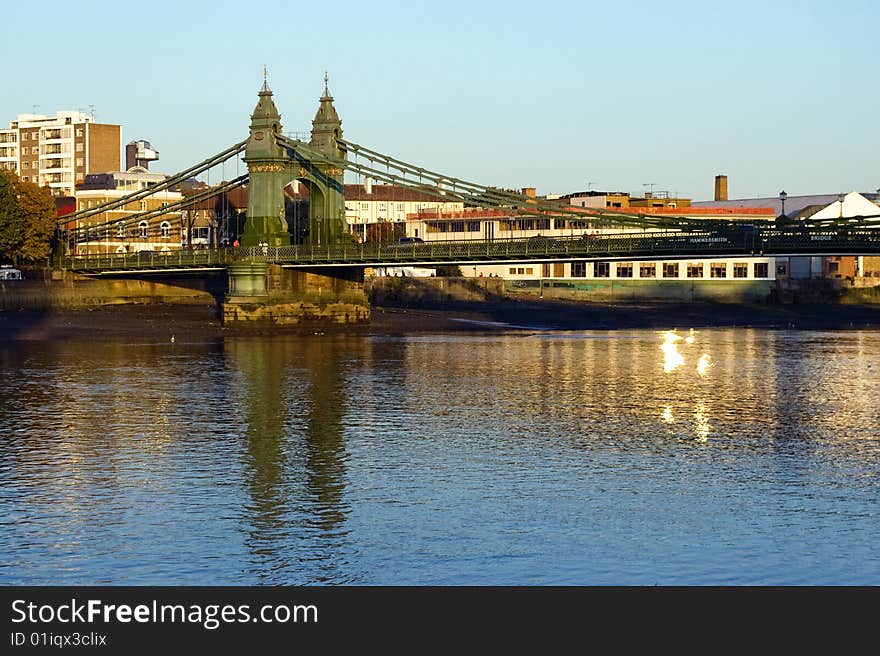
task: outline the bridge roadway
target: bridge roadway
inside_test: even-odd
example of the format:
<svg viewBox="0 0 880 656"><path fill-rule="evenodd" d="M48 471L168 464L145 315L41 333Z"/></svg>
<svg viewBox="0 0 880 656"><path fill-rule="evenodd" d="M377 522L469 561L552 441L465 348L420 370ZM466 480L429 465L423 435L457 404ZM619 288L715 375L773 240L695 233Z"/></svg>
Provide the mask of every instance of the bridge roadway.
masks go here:
<svg viewBox="0 0 880 656"><path fill-rule="evenodd" d="M368 243L326 246L300 245L272 248L231 248L124 254L99 254L63 257L64 268L87 275L110 275L147 272L164 273L197 272L223 269L230 264L241 261L269 262L288 267L379 266L428 266L483 263L546 262L565 260L677 259L764 255L771 256L824 255L880 255L880 228L844 229L789 230L767 229L688 232L652 232L570 237L533 237L524 239L460 240L385 245Z"/></svg>

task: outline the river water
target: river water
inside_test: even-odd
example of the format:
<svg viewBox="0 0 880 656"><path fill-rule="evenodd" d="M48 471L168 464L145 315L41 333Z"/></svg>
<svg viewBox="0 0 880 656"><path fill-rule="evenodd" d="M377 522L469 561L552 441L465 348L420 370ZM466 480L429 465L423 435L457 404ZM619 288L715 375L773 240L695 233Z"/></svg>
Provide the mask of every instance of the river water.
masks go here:
<svg viewBox="0 0 880 656"><path fill-rule="evenodd" d="M395 336L310 335L228 339L195 343L67 342L0 343L0 584L880 584L880 331L827 332L709 329L697 331L542 332L522 331Z"/></svg>

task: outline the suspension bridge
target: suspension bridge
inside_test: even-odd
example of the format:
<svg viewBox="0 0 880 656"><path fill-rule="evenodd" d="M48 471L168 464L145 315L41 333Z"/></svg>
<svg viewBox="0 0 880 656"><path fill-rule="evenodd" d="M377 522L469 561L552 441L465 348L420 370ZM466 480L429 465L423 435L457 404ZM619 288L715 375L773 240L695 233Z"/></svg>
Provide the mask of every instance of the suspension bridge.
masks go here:
<svg viewBox="0 0 880 656"><path fill-rule="evenodd" d="M266 275L271 265L355 282L363 280L364 267L615 259L682 258L761 255L867 255L880 253L880 224L874 216L786 224L771 220L711 220L606 209L579 208L465 180L415 165L343 138L342 126L326 81L308 142L285 136L271 90L265 79L251 118L248 138L149 188L63 216L59 221L60 267L87 275L130 275L229 270L231 297L250 300L267 295ZM513 216L570 218L588 222L596 234L575 236L455 240L400 244L360 242L351 233L345 219L344 175L348 173L429 195L443 201L458 200L466 207L503 210ZM236 247L141 252L95 253L84 247L112 231L124 233L166 214L186 209L247 185L247 215ZM127 214L123 220L101 220L110 212L174 188L235 158L243 158L248 173L155 209ZM291 234L285 214L285 188L295 180L308 189L308 229Z"/></svg>

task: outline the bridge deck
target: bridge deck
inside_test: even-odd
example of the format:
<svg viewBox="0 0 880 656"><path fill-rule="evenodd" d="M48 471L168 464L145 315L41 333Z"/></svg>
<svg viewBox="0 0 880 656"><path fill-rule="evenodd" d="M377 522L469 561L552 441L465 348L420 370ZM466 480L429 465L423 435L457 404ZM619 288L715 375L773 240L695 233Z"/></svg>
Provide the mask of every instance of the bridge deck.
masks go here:
<svg viewBox="0 0 880 656"><path fill-rule="evenodd" d="M406 244L352 244L321 247L308 245L258 248L231 248L185 251L69 256L63 259L64 268L88 274L123 272L217 269L242 260L261 261L291 266L381 266L432 265L504 262L535 262L561 260L640 259L675 259L761 255L847 255L880 254L880 229L841 230L702 232L676 232L640 233L558 238L546 238L440 241Z"/></svg>

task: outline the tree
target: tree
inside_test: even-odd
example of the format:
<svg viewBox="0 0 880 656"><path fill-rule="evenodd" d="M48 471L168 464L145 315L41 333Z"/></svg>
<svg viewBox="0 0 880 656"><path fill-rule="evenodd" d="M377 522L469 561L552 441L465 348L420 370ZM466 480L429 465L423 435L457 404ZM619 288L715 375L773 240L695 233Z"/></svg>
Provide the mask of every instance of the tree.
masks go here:
<svg viewBox="0 0 880 656"><path fill-rule="evenodd" d="M18 243L22 242L24 235L24 228L20 216L20 211L18 203L18 194L15 181L18 177L0 170L0 259L11 259Z"/></svg>
<svg viewBox="0 0 880 656"><path fill-rule="evenodd" d="M55 230L57 213L54 200L48 188L39 186L33 183L23 181L13 173L0 171L0 256L12 260L16 265L23 261L35 261L48 258L51 247L50 243Z"/></svg>

